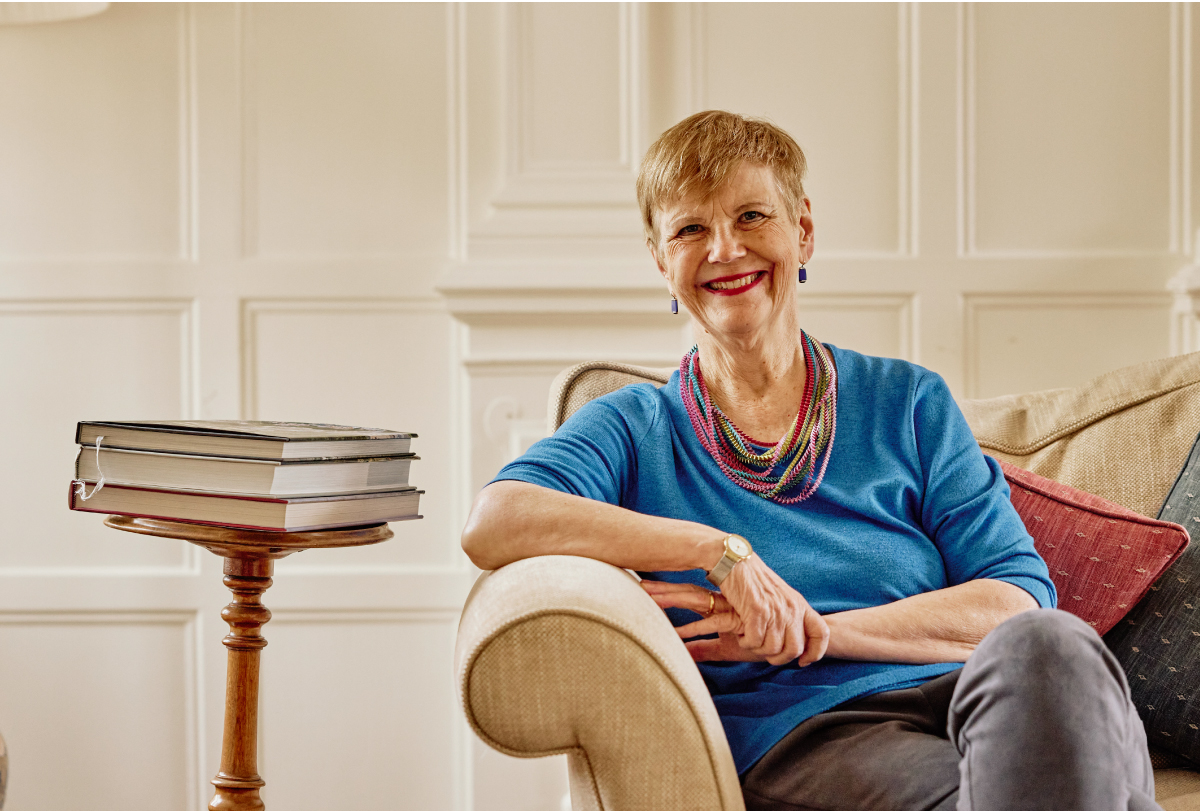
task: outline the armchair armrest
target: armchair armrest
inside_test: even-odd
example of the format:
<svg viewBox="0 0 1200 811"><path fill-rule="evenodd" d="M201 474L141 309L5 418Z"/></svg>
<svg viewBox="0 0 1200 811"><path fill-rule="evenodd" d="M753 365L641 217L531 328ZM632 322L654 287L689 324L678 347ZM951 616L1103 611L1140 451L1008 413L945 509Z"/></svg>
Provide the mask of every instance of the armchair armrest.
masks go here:
<svg viewBox="0 0 1200 811"><path fill-rule="evenodd" d="M573 806L578 811L624 811L628 809L744 811L740 785L720 721L701 675L664 614L626 571L591 559L565 555L526 559L480 576L467 599L459 626L454 667L464 713L475 732L494 749L521 758L567 753Z"/></svg>

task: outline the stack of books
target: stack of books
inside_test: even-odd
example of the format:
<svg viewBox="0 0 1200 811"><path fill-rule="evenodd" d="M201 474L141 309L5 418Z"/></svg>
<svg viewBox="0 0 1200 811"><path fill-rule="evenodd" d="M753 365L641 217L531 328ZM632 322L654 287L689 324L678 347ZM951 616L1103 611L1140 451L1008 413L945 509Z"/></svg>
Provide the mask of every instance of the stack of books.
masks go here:
<svg viewBox="0 0 1200 811"><path fill-rule="evenodd" d="M235 421L165 421L157 422L79 422L75 441L81 446L70 491L70 509L269 531L306 531L367 525L417 518L421 491L408 484L410 463L417 458L410 450L412 433L321 424Z"/></svg>

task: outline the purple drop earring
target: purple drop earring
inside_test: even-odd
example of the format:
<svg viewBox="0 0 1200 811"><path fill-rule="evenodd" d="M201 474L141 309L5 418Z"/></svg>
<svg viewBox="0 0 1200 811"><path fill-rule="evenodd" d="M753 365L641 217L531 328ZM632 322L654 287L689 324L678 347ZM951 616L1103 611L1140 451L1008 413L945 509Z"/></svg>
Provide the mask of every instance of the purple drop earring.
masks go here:
<svg viewBox="0 0 1200 811"><path fill-rule="evenodd" d="M673 294L671 301L671 312L674 316L678 314L678 303L677 299Z"/></svg>
<svg viewBox="0 0 1200 811"><path fill-rule="evenodd" d="M799 279L799 283L805 283L807 280L807 275L806 270L803 263L799 266L799 271L798 275Z"/></svg>

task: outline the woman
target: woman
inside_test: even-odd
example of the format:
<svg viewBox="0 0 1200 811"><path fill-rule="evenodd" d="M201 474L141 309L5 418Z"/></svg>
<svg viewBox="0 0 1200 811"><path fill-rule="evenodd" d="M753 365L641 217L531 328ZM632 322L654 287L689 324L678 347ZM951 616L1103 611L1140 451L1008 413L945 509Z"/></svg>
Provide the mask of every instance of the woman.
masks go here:
<svg viewBox="0 0 1200 811"><path fill-rule="evenodd" d="M698 329L698 342L665 387L630 386L588 404L556 433L506 468L479 494L463 536L464 550L481 569L540 554L580 554L644 573L643 587L672 617L714 696L751 809L1109 809L1156 809L1145 739L1120 669L1090 627L1053 607L1056 597L1048 572L1011 505L999 466L982 455L940 376L903 361L870 357L818 343L798 324L797 290L815 246L811 207L802 185L806 158L788 134L768 123L714 110L692 116L664 133L645 155L637 185L648 247L675 300L689 311Z"/></svg>

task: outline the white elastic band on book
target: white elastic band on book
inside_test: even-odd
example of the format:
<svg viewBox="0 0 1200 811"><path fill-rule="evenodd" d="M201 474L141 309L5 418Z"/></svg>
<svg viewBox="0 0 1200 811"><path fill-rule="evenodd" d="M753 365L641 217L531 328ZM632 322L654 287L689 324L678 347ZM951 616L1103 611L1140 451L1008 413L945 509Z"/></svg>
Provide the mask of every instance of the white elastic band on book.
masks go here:
<svg viewBox="0 0 1200 811"><path fill-rule="evenodd" d="M88 500L103 488L105 483L105 478L100 468L100 459L99 455L101 442L104 436L97 436L95 443L96 455L96 467L100 477L89 495L86 491L86 483L80 479L74 482L76 493L80 496L82 501Z"/></svg>

